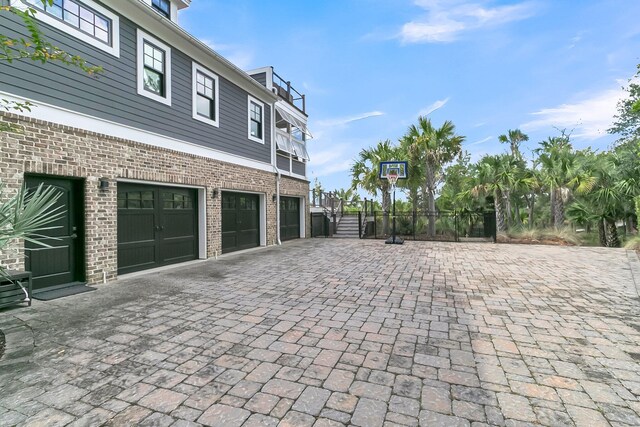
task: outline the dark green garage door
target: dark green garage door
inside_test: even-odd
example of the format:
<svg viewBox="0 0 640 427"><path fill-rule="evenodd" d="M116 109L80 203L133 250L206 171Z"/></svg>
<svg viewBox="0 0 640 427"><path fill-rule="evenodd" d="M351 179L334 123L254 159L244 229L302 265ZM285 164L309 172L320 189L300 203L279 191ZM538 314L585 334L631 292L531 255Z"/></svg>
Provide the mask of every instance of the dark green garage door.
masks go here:
<svg viewBox="0 0 640 427"><path fill-rule="evenodd" d="M300 237L300 199L291 197L280 197L280 237L281 241L295 239Z"/></svg>
<svg viewBox="0 0 640 427"><path fill-rule="evenodd" d="M196 259L198 243L197 214L197 190L190 189L119 183L118 188L118 273L121 274Z"/></svg>
<svg viewBox="0 0 640 427"><path fill-rule="evenodd" d="M222 192L222 252L226 253L259 246L260 242L259 211L259 196L253 194L226 192Z"/></svg>

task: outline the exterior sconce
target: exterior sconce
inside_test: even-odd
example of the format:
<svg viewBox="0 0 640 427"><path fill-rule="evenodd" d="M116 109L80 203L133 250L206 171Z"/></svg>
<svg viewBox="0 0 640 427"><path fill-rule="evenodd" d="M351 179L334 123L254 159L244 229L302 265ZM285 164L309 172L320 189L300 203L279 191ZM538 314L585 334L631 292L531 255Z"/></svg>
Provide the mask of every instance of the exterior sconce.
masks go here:
<svg viewBox="0 0 640 427"><path fill-rule="evenodd" d="M219 197L218 196L218 189L213 189L212 193L212 197L215 198Z"/></svg>
<svg viewBox="0 0 640 427"><path fill-rule="evenodd" d="M106 191L107 190L109 186L109 182L107 178L99 178L98 185L98 189L104 191Z"/></svg>
<svg viewBox="0 0 640 427"><path fill-rule="evenodd" d="M272 197L272 200L275 204L277 200L277 195L274 193Z"/></svg>

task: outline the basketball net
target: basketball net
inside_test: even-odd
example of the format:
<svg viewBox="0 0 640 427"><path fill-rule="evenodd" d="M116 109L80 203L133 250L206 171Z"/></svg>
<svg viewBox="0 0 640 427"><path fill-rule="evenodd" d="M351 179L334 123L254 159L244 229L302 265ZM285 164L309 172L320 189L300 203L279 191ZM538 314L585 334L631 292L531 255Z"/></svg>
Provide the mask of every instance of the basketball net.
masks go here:
<svg viewBox="0 0 640 427"><path fill-rule="evenodd" d="M397 172L389 172L386 176L387 179L393 188L395 188L398 179L398 175Z"/></svg>

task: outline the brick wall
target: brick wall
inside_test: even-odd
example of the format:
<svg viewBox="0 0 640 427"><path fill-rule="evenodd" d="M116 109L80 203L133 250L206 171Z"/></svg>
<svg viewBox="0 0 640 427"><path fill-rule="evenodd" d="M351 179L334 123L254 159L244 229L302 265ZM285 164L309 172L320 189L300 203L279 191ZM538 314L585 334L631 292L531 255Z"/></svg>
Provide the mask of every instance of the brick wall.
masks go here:
<svg viewBox="0 0 640 427"><path fill-rule="evenodd" d="M17 125L21 132L0 133L0 180L5 183L8 195L14 194L22 183L25 173L31 173L84 178L85 186L86 272L89 284L102 281L104 271L108 281L117 276L117 179L126 179L206 187L207 257L221 252L221 198L211 198L213 189L257 192L265 194L267 225L267 246L276 242L276 207L272 200L276 189L276 173L267 172L126 140L2 112L0 119ZM22 242L16 242L0 255L0 261L6 267L17 269L25 268ZM283 177L281 183L282 194L308 198L309 182ZM98 189L98 178L107 178L111 183L107 191Z"/></svg>

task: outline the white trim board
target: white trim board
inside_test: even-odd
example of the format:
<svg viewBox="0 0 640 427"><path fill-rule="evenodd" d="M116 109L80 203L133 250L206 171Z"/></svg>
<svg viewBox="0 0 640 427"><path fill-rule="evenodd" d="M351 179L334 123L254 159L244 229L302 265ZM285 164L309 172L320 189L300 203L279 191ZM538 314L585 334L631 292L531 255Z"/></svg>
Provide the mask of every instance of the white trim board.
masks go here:
<svg viewBox="0 0 640 427"><path fill-rule="evenodd" d="M192 117L197 120L219 128L219 112L220 108L219 95L219 80L217 75L194 61L192 61ZM214 120L200 115L197 111L197 101L198 97L197 88L197 74L200 73L214 81Z"/></svg>
<svg viewBox="0 0 640 427"><path fill-rule="evenodd" d="M142 96L149 98L166 105L171 106L172 93L171 90L171 48L163 42L152 36L137 28L136 30L137 38L136 49L137 67L137 93ZM164 52L164 96L156 94L144 89L144 43L145 41Z"/></svg>
<svg viewBox="0 0 640 427"><path fill-rule="evenodd" d="M255 98L248 94L247 97L247 123L248 138L249 140L263 144L265 144L265 122L266 118L265 103ZM255 104L261 108L261 132L262 138L258 138L251 135L251 122L252 124L251 115L251 103ZM273 125L273 120L271 124Z"/></svg>
<svg viewBox="0 0 640 427"><path fill-rule="evenodd" d="M28 101L35 105L28 111L23 111L20 115L101 134L133 141L156 147L163 148L242 166L264 171L274 173L273 167L271 163L262 162L227 153L188 142L147 131L120 124L107 120L65 109L31 99L17 96L0 91L0 96L6 99L21 102Z"/></svg>

